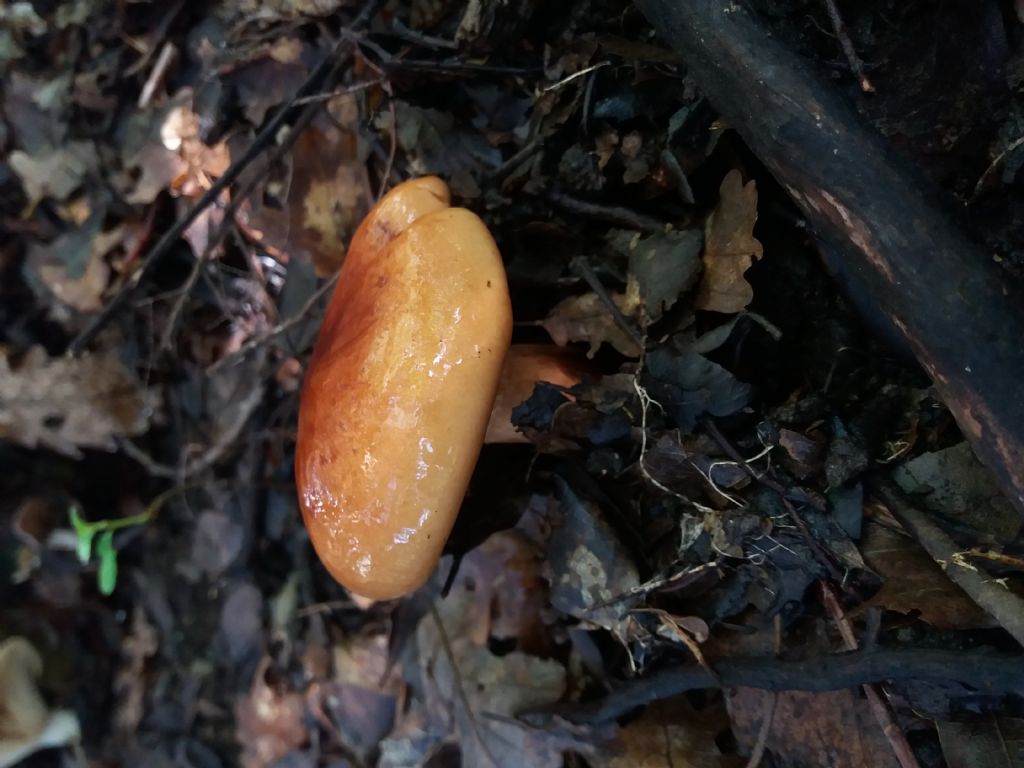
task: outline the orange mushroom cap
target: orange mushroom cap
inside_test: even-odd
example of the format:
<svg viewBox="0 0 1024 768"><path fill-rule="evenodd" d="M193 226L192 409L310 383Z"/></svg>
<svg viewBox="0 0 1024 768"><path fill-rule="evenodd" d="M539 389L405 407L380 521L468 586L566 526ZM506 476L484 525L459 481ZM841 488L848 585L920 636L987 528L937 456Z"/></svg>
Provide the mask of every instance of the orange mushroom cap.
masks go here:
<svg viewBox="0 0 1024 768"><path fill-rule="evenodd" d="M300 507L316 553L334 577L349 590L366 598L389 599L411 592L427 580L439 558L456 517L480 451L512 332L512 315L505 272L497 246L483 222L468 210L450 207L446 184L433 177L412 180L395 188L369 213L353 238L306 373L300 406L295 468Z"/></svg>

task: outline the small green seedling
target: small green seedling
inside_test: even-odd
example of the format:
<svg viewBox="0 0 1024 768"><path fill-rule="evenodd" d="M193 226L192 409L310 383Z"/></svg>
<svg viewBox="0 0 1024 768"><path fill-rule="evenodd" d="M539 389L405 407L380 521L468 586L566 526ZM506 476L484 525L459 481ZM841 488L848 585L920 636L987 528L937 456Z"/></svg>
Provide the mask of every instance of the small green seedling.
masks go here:
<svg viewBox="0 0 1024 768"><path fill-rule="evenodd" d="M85 521L80 515L76 506L71 506L69 510L69 519L77 537L77 555L82 565L88 565L92 557L94 539L96 543L95 552L99 562L98 579L98 586L101 593L109 596L115 589L118 571L116 550L113 545L113 535L116 530L137 525L145 525L152 517L156 508L151 505L147 510L137 515L113 520Z"/></svg>

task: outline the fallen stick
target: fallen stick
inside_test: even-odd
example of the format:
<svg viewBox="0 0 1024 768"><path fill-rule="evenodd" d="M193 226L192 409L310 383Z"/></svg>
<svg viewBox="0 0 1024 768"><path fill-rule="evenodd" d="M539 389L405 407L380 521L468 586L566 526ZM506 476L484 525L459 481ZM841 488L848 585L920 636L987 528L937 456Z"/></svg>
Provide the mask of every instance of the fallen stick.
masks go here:
<svg viewBox="0 0 1024 768"><path fill-rule="evenodd" d="M796 690L814 692L833 691L886 681L918 681L945 684L956 681L989 695L1022 694L1024 690L1024 657L990 654L975 650L897 649L877 649L821 656L799 661L788 661L769 656L723 658L712 663L715 675L696 664L669 669L625 683L598 701L581 704L557 705L536 714L552 714L575 723L599 724L613 721L639 707L692 690L734 687L747 687L772 691Z"/></svg>
<svg viewBox="0 0 1024 768"><path fill-rule="evenodd" d="M870 128L835 89L818 78L808 62L788 50L735 0L634 0L662 37L684 57L690 74L709 99L800 206L821 247L823 259L857 304L905 339L981 459L993 472L1010 501L1024 514L1024 389L1024 304L985 250L966 235L950 199L923 179Z"/></svg>

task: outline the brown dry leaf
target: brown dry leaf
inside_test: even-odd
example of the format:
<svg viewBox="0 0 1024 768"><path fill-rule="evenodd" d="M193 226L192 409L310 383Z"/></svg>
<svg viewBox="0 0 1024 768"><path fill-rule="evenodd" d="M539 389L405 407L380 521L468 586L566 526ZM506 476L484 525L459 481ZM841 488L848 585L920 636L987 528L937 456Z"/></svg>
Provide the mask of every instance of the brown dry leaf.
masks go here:
<svg viewBox="0 0 1024 768"><path fill-rule="evenodd" d="M468 569L461 571L447 598L436 600L434 610L426 614L416 628L426 708L434 722L430 730L441 734L454 733L462 750L462 764L486 768L510 768L527 765L539 768L562 766L565 749L588 752L588 745L576 732L554 726L548 729L530 727L514 718L521 711L551 704L561 699L566 687L566 670L560 663L516 651L497 656L488 647L491 632L529 605L530 596L516 593L517 579L505 584L490 585L478 580L496 572L518 557L516 547L504 547L509 542L498 538L498 543L468 555ZM477 590L489 592L498 624L493 623Z"/></svg>
<svg viewBox="0 0 1024 768"><path fill-rule="evenodd" d="M808 768L897 768L897 763L889 743L870 710L866 700L851 690L817 693L791 691L778 693L748 688L735 688L727 691L727 701L734 734L748 753L756 742L764 719L771 711L771 696L778 696L766 745L767 751L777 756L782 764L804 766Z"/></svg>
<svg viewBox="0 0 1024 768"><path fill-rule="evenodd" d="M35 156L19 150L11 152L8 161L10 166L20 178L31 208L45 198L63 201L81 184L86 176L96 168L97 156L95 145L87 141L73 141L57 149L48 149Z"/></svg>
<svg viewBox="0 0 1024 768"><path fill-rule="evenodd" d="M111 450L116 448L115 438L140 434L147 430L155 403L152 392L141 388L134 375L111 352L87 354L79 358L49 358L44 349L36 347L29 351L19 363L13 364L10 358L0 355L0 436L30 448L45 447L75 458L81 457L80 448Z"/></svg>
<svg viewBox="0 0 1024 768"><path fill-rule="evenodd" d="M697 711L683 696L657 703L647 708L640 717L630 722L619 730L620 747L611 754L601 754L591 763L597 768L671 768L676 765L691 768L721 768L725 766L742 764L737 758L724 756L715 741L716 736L729 730L729 721L724 711L718 707L709 707L703 711Z"/></svg>
<svg viewBox="0 0 1024 768"><path fill-rule="evenodd" d="M210 185L211 180L221 177L231 163L230 151L226 142L222 141L210 148L201 140L200 117L188 105L180 104L168 111L160 130L160 141L167 150L177 153L185 165L185 171L172 181L172 187L183 196L194 197L201 195ZM175 97L176 101L182 98L180 94Z"/></svg>
<svg viewBox="0 0 1024 768"><path fill-rule="evenodd" d="M103 307L103 294L107 286L110 270L106 255L124 241L127 227L120 225L104 232L99 230L99 217L83 226L71 231L49 244L32 245L28 261L29 269L34 269L42 282L62 303L79 312L97 312Z"/></svg>
<svg viewBox="0 0 1024 768"><path fill-rule="evenodd" d="M235 708L236 736L242 748L241 765L245 768L267 768L307 742L309 736L304 719L304 698L298 693L279 690L267 683L266 677L271 661L265 657L260 663L247 696L239 701Z"/></svg>
<svg viewBox="0 0 1024 768"><path fill-rule="evenodd" d="M146 680L144 674L146 663L158 650L159 644L156 630L148 621L142 608L137 604L133 610L130 634L123 641L121 665L114 678L114 691L117 704L113 717L115 730L126 736L133 736L142 720L144 713L144 698L146 687Z"/></svg>
<svg viewBox="0 0 1024 768"><path fill-rule="evenodd" d="M753 289L743 276L754 260L763 257L763 246L752 234L757 217L757 192L755 182L751 181L744 185L740 171L732 170L725 177L720 188L720 200L708 223L705 249L703 258L705 270L696 301L696 308L704 310L725 313L736 313L744 309L753 298Z"/></svg>
<svg viewBox="0 0 1024 768"><path fill-rule="evenodd" d="M873 521L866 521L860 549L868 566L885 579L884 586L865 604L903 613L919 612L922 620L940 629L963 629L993 626L993 620L951 581L929 554L915 541Z"/></svg>
<svg viewBox="0 0 1024 768"><path fill-rule="evenodd" d="M20 739L29 738L37 734L44 728L48 714L48 709L37 687L36 681L42 672L42 659L30 642L22 637L14 637L4 641L0 648L0 689L3 693L3 702L0 711L4 716L0 720L0 739Z"/></svg>
<svg viewBox="0 0 1024 768"><path fill-rule="evenodd" d="M153 202L160 193L167 189L178 179L184 177L188 170L188 165L179 154L156 142L146 142L126 163L126 170L137 171L137 177L130 182L131 188L126 190L125 199L130 204L147 204Z"/></svg>
<svg viewBox="0 0 1024 768"><path fill-rule="evenodd" d="M339 96L327 105L333 120L322 119L315 122L300 135L292 151L292 171L290 183L284 193L283 210L265 205L251 212L249 226L261 234L266 244L290 255L311 262L320 277L330 276L340 267L345 251L344 245L372 204L372 193L364 162L360 160L360 138L356 127L359 120L358 105L351 96Z"/></svg>
<svg viewBox="0 0 1024 768"><path fill-rule="evenodd" d="M36 684L43 670L42 659L33 645L25 638L14 636L0 643L0 766L13 766L37 750L64 745L80 738L80 725L74 713L66 711L50 712Z"/></svg>
<svg viewBox="0 0 1024 768"><path fill-rule="evenodd" d="M253 126L262 125L268 112L273 108L286 102L301 86L309 74L308 69L302 62L303 44L297 38L282 37L275 41L261 57L246 63L230 75L230 82L238 93L238 102L246 117Z"/></svg>
<svg viewBox="0 0 1024 768"><path fill-rule="evenodd" d="M588 357L593 358L602 343L608 343L626 357L638 357L640 352L637 345L618 324L609 308L596 293L586 293L562 301L553 308L541 324L557 345L564 346L570 342L582 341L589 343ZM642 306L638 282L631 277L624 294L612 294L612 299L626 318L636 317Z"/></svg>

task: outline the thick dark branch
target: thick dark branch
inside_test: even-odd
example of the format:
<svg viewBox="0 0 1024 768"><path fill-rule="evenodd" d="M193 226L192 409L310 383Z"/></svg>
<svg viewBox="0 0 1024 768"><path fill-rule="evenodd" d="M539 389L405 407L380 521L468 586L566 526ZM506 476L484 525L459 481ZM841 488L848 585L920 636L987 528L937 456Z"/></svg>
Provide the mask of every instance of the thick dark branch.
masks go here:
<svg viewBox="0 0 1024 768"><path fill-rule="evenodd" d="M596 702L559 709L554 713L576 723L603 723L612 721L641 706L697 689L728 687L748 687L773 691L793 690L823 692L855 687L869 683L910 680L941 683L958 682L982 692L995 695L1024 694L1024 657L928 649L910 649L874 650L823 656L801 661L786 661L771 657L736 657L717 661L713 664L717 679L701 666L693 665L662 671L627 683Z"/></svg>
<svg viewBox="0 0 1024 768"><path fill-rule="evenodd" d="M763 30L756 19L735 0L635 0L664 39L684 56L689 71L718 111L728 120L803 210L822 247L823 258L857 304L904 338L931 378L981 459L993 470L1009 499L1024 514L1024 390L1018 382L1024 377L1024 304L984 249L966 235L952 201L923 180L905 160L893 153L832 86L819 79L808 64Z"/></svg>

